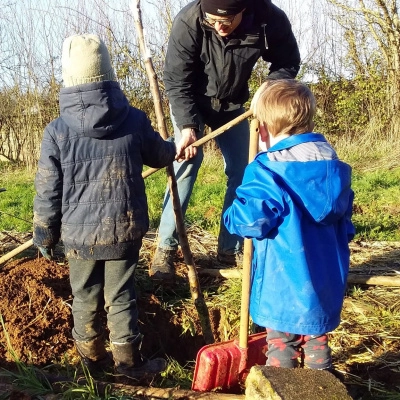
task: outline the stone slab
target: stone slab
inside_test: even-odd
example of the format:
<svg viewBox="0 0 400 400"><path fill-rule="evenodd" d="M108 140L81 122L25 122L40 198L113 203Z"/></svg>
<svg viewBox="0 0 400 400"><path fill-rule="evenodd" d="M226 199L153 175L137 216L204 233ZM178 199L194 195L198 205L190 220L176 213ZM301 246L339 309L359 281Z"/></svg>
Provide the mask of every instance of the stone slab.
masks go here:
<svg viewBox="0 0 400 400"><path fill-rule="evenodd" d="M245 383L245 399L250 400L348 400L352 399L343 383L328 371L320 370L297 368L292 369L262 366L254 366L250 370Z"/></svg>

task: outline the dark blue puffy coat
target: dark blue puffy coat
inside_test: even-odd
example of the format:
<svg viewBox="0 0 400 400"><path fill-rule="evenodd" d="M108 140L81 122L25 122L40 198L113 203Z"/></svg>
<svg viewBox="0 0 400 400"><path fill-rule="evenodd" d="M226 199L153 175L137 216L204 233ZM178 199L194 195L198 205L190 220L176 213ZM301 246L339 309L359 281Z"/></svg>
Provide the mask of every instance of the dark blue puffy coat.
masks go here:
<svg viewBox="0 0 400 400"><path fill-rule="evenodd" d="M92 259L128 259L131 251L148 230L149 224L147 201L142 173L143 165L158 168L171 164L175 156L175 145L162 139L153 129L145 113L130 106L118 83L113 81L104 81L60 89L60 117L51 122L45 129L35 182L36 195L34 201L34 243L39 246L50 247L55 245L61 237L67 258Z"/></svg>

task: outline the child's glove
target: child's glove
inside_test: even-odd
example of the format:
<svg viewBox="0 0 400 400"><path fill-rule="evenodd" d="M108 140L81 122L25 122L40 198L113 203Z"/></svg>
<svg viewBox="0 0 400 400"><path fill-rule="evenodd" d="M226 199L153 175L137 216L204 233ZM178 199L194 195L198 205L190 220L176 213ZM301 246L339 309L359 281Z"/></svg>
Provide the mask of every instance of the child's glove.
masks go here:
<svg viewBox="0 0 400 400"><path fill-rule="evenodd" d="M53 259L52 252L52 248L46 247L38 246L37 245L38 249L42 255L42 256L48 260L52 260Z"/></svg>

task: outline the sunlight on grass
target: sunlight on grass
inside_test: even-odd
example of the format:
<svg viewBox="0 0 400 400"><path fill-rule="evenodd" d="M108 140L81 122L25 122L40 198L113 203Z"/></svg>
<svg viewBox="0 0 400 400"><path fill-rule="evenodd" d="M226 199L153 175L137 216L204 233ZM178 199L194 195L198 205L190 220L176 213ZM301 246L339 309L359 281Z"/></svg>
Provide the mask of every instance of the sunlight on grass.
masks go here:
<svg viewBox="0 0 400 400"><path fill-rule="evenodd" d="M192 384L193 376L194 363L188 363L184 366L180 365L175 359L168 358L168 362L167 369L161 373L162 379L160 385L162 387L179 387L183 389L190 389Z"/></svg>
<svg viewBox="0 0 400 400"><path fill-rule="evenodd" d="M199 172L191 198L186 216L188 223L194 223L202 228L215 235L218 235L220 223L220 219L226 188L226 176L225 176L222 156L219 150L215 149L205 154L204 160Z"/></svg>
<svg viewBox="0 0 400 400"><path fill-rule="evenodd" d="M149 176L145 179L145 183L146 193L148 201L149 216L150 222L150 227L154 229L158 227L160 220L164 197L167 185L167 176L164 168Z"/></svg>
<svg viewBox="0 0 400 400"><path fill-rule="evenodd" d="M34 177L33 173L23 169L16 169L5 166L0 163L0 188L4 188L7 190L0 193L0 229L7 230L11 230L23 232L32 230L34 188L33 183Z"/></svg>
<svg viewBox="0 0 400 400"><path fill-rule="evenodd" d="M353 177L353 186L355 194L353 221L356 227L358 237L370 240L400 240L400 206L398 201L399 195L400 167L396 169L384 172L375 171L368 173L355 173Z"/></svg>
<svg viewBox="0 0 400 400"><path fill-rule="evenodd" d="M213 150L205 154L203 162L197 177L186 215L186 219L189 224L194 223L204 229L216 235L219 230L220 218L226 187L226 178L224 173L222 156L218 150ZM145 178L146 191L148 199L149 213L151 228L155 229L159 226L165 192L167 185L167 178L165 170L161 170Z"/></svg>

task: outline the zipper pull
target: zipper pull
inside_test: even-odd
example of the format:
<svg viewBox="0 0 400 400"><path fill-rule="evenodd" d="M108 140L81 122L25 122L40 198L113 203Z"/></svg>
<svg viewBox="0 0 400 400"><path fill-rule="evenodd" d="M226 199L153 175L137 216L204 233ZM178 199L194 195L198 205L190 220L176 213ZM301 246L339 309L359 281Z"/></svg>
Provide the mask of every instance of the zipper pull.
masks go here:
<svg viewBox="0 0 400 400"><path fill-rule="evenodd" d="M268 50L268 45L266 33L266 28L267 24L262 24L261 27L263 28L264 36L264 41L265 49Z"/></svg>

